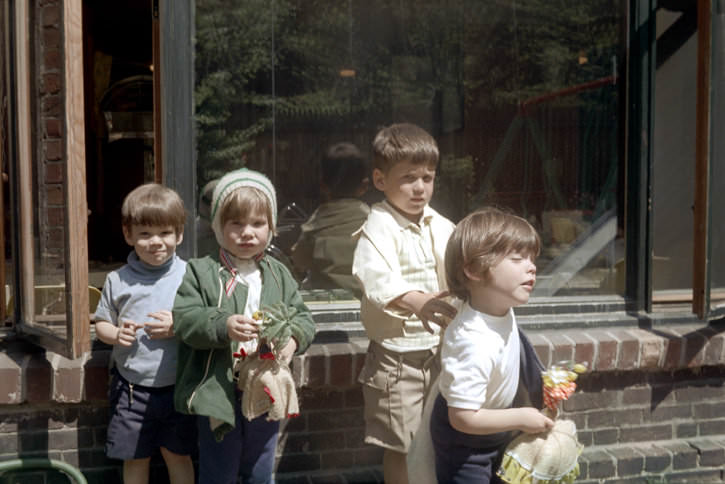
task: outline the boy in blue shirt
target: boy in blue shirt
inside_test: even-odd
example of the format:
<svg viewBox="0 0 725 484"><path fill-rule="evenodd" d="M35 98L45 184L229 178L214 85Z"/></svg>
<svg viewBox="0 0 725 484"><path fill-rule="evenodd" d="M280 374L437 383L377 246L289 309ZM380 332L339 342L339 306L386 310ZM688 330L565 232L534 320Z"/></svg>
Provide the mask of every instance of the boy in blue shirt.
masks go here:
<svg viewBox="0 0 725 484"><path fill-rule="evenodd" d="M183 230L186 214L182 200L175 191L157 184L146 184L138 187L128 194L122 205L122 227L125 240L134 250L129 254L126 265L108 274L95 315L97 336L102 341L113 346L111 357L111 382L109 390L111 417L107 433L106 452L109 458L123 459L123 480L125 484L148 484L151 455L159 448L168 469L170 484L194 484L194 469L190 455L195 448L196 438L194 418L175 412L173 398L177 359L177 342L174 335L171 311L176 292L186 270L186 263L176 255L176 247L183 241Z"/></svg>

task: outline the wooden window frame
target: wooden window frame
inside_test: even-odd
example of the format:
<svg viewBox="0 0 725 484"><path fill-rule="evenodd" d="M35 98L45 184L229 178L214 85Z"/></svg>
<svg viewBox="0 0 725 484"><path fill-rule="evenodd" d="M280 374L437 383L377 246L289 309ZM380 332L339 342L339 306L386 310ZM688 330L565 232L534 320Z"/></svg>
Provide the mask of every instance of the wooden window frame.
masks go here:
<svg viewBox="0 0 725 484"><path fill-rule="evenodd" d="M35 287L33 243L33 224L35 207L32 200L33 172L33 130L32 101L34 83L31 74L31 14L28 2L16 1L14 10L16 75L18 198L19 261L16 271L18 275L19 319L16 324L16 330L37 344L72 359L90 351L90 317L88 305L88 267L85 141L83 83L77 81L83 78L83 51L82 0L63 0L63 42L64 72L63 81L65 136L63 140L65 148L64 194L65 200L64 244L65 274L65 336L59 335L42 326L35 324Z"/></svg>

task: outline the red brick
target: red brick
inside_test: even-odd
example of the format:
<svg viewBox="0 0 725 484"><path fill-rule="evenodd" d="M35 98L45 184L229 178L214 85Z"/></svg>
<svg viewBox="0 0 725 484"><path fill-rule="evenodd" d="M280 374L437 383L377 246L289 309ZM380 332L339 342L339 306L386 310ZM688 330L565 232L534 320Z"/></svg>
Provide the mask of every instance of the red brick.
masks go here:
<svg viewBox="0 0 725 484"><path fill-rule="evenodd" d="M612 335L619 340L619 344L617 364L617 369L624 370L636 369L639 364L639 342L628 330L622 330L616 329L611 331Z"/></svg>
<svg viewBox="0 0 725 484"><path fill-rule="evenodd" d="M22 382L22 375L20 363L4 353L0 353L0 404L19 404L23 401Z"/></svg>
<svg viewBox="0 0 725 484"><path fill-rule="evenodd" d="M45 118L45 133L46 137L51 138L57 138L61 137L62 133L62 128L63 124L59 119L49 118Z"/></svg>
<svg viewBox="0 0 725 484"><path fill-rule="evenodd" d="M725 334L721 333L713 334L708 341L705 349L704 364L709 365L718 365L723 363L723 341L725 338Z"/></svg>
<svg viewBox="0 0 725 484"><path fill-rule="evenodd" d="M41 11L41 25L44 27L55 27L59 26L60 22L60 6L56 4L50 4L43 7Z"/></svg>
<svg viewBox="0 0 725 484"><path fill-rule="evenodd" d="M81 402L83 398L83 388L82 369L83 363L82 358L70 360L59 355L53 355L51 362L54 368L53 400L62 403L74 403Z"/></svg>
<svg viewBox="0 0 725 484"><path fill-rule="evenodd" d="M61 97L57 95L49 95L43 97L41 101L41 111L43 115L55 118L60 118L62 114L61 104L62 102Z"/></svg>
<svg viewBox="0 0 725 484"><path fill-rule="evenodd" d="M660 330L664 335L666 339L665 340L664 357L662 365L663 369L669 370L673 369L677 369L682 366L684 342L679 336L666 328Z"/></svg>
<svg viewBox="0 0 725 484"><path fill-rule="evenodd" d="M64 229L62 228L47 227L45 233L45 237L46 249L64 249ZM58 251L52 255L60 259L61 256L60 251ZM53 252L48 250L47 252ZM46 254L46 258L47 256L50 254Z"/></svg>
<svg viewBox="0 0 725 484"><path fill-rule="evenodd" d="M64 206L63 186L59 184L47 184L45 187L46 201L49 206L57 205Z"/></svg>
<svg viewBox="0 0 725 484"><path fill-rule="evenodd" d="M548 339L543 334L535 332L527 332L527 335L537 355L545 367L549 367L552 363L552 353L551 344Z"/></svg>
<svg viewBox="0 0 725 484"><path fill-rule="evenodd" d="M327 381L326 369L326 349L322 346L314 346L307 350L305 357L305 366L304 383L309 386L313 387L326 385Z"/></svg>
<svg viewBox="0 0 725 484"><path fill-rule="evenodd" d="M43 53L43 63L42 67L44 72L53 71L59 71L62 67L63 58L60 49L46 49Z"/></svg>
<svg viewBox="0 0 725 484"><path fill-rule="evenodd" d="M42 40L44 48L54 48L58 49L61 45L61 31L57 28L43 28L42 31Z"/></svg>
<svg viewBox="0 0 725 484"><path fill-rule="evenodd" d="M552 364L563 361L569 361L573 359L574 355L574 342L561 332L547 332L546 335L552 346Z"/></svg>
<svg viewBox="0 0 725 484"><path fill-rule="evenodd" d="M628 332L634 335L636 339L640 341L640 351L638 368L644 368L655 369L659 367L662 354L663 354L662 349L664 345L663 337L644 330L637 329L633 329Z"/></svg>
<svg viewBox="0 0 725 484"><path fill-rule="evenodd" d="M50 402L52 381L51 377L52 369L50 364L45 357L45 355L40 354L36 354L31 356L25 370L25 380L26 398L28 403L41 403Z"/></svg>
<svg viewBox="0 0 725 484"><path fill-rule="evenodd" d="M683 335L685 342L685 364L690 367L698 367L702 365L705 359L705 353L704 349L707 342L707 338L700 329L696 331L690 332Z"/></svg>
<svg viewBox="0 0 725 484"><path fill-rule="evenodd" d="M42 76L41 91L42 94L56 94L60 92L61 86L61 79L59 73L47 73Z"/></svg>
<svg viewBox="0 0 725 484"><path fill-rule="evenodd" d="M85 394L84 400L105 400L108 396L108 385L109 379L108 366L110 355L110 350L104 351L94 351L91 356L85 364L83 369Z"/></svg>
<svg viewBox="0 0 725 484"><path fill-rule="evenodd" d="M597 341L597 349L596 360L592 368L595 371L602 371L611 370L616 367L618 344L617 340L612 335L605 331L601 330L594 330L589 332L589 335Z"/></svg>
<svg viewBox="0 0 725 484"><path fill-rule="evenodd" d="M61 139L51 139L44 142L45 159L51 161L57 161L63 159L63 147Z"/></svg>
<svg viewBox="0 0 725 484"><path fill-rule="evenodd" d="M64 164L61 162L45 162L45 183L58 184L63 183L64 177Z"/></svg>
<svg viewBox="0 0 725 484"><path fill-rule="evenodd" d="M574 360L578 363L586 363L590 369L592 368L595 354L595 341L585 332L576 331L568 335L573 341L575 346L574 353Z"/></svg>

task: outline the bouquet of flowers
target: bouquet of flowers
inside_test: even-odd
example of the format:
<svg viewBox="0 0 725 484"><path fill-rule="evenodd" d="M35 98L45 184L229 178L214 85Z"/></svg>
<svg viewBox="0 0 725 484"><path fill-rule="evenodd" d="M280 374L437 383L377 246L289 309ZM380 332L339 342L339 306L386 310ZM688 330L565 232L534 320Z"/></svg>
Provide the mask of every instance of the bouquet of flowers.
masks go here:
<svg viewBox="0 0 725 484"><path fill-rule="evenodd" d="M578 458L583 447L576 438L576 427L573 421L558 418L561 402L568 399L577 387L575 381L579 375L587 370L586 364L578 364L571 362L561 362L542 372L544 408L543 412L555 420L554 426L548 431L538 434L522 434L515 438L506 448L502 462L497 474L507 484L572 484L579 474Z"/></svg>

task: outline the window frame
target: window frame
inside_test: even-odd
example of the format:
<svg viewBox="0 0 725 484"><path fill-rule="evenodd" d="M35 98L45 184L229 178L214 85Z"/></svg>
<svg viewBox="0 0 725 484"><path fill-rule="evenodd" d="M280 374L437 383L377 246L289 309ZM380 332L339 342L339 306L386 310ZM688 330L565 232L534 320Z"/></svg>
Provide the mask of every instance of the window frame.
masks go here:
<svg viewBox="0 0 725 484"><path fill-rule="evenodd" d="M35 284L33 244L33 224L35 209L32 198L34 147L33 91L31 43L31 28L33 24L29 2L14 2L12 23L14 28L14 85L17 148L15 190L19 215L14 221L17 261L14 268L17 283L14 288L14 297L19 303L15 305L15 328L18 333L39 345L72 359L90 351L90 318L88 304L87 214L85 160L85 139L83 85L76 80L83 78L82 13L82 0L63 0L63 77L65 166L63 187L65 202L64 252L65 268L65 336L61 336L46 328L35 324Z"/></svg>

